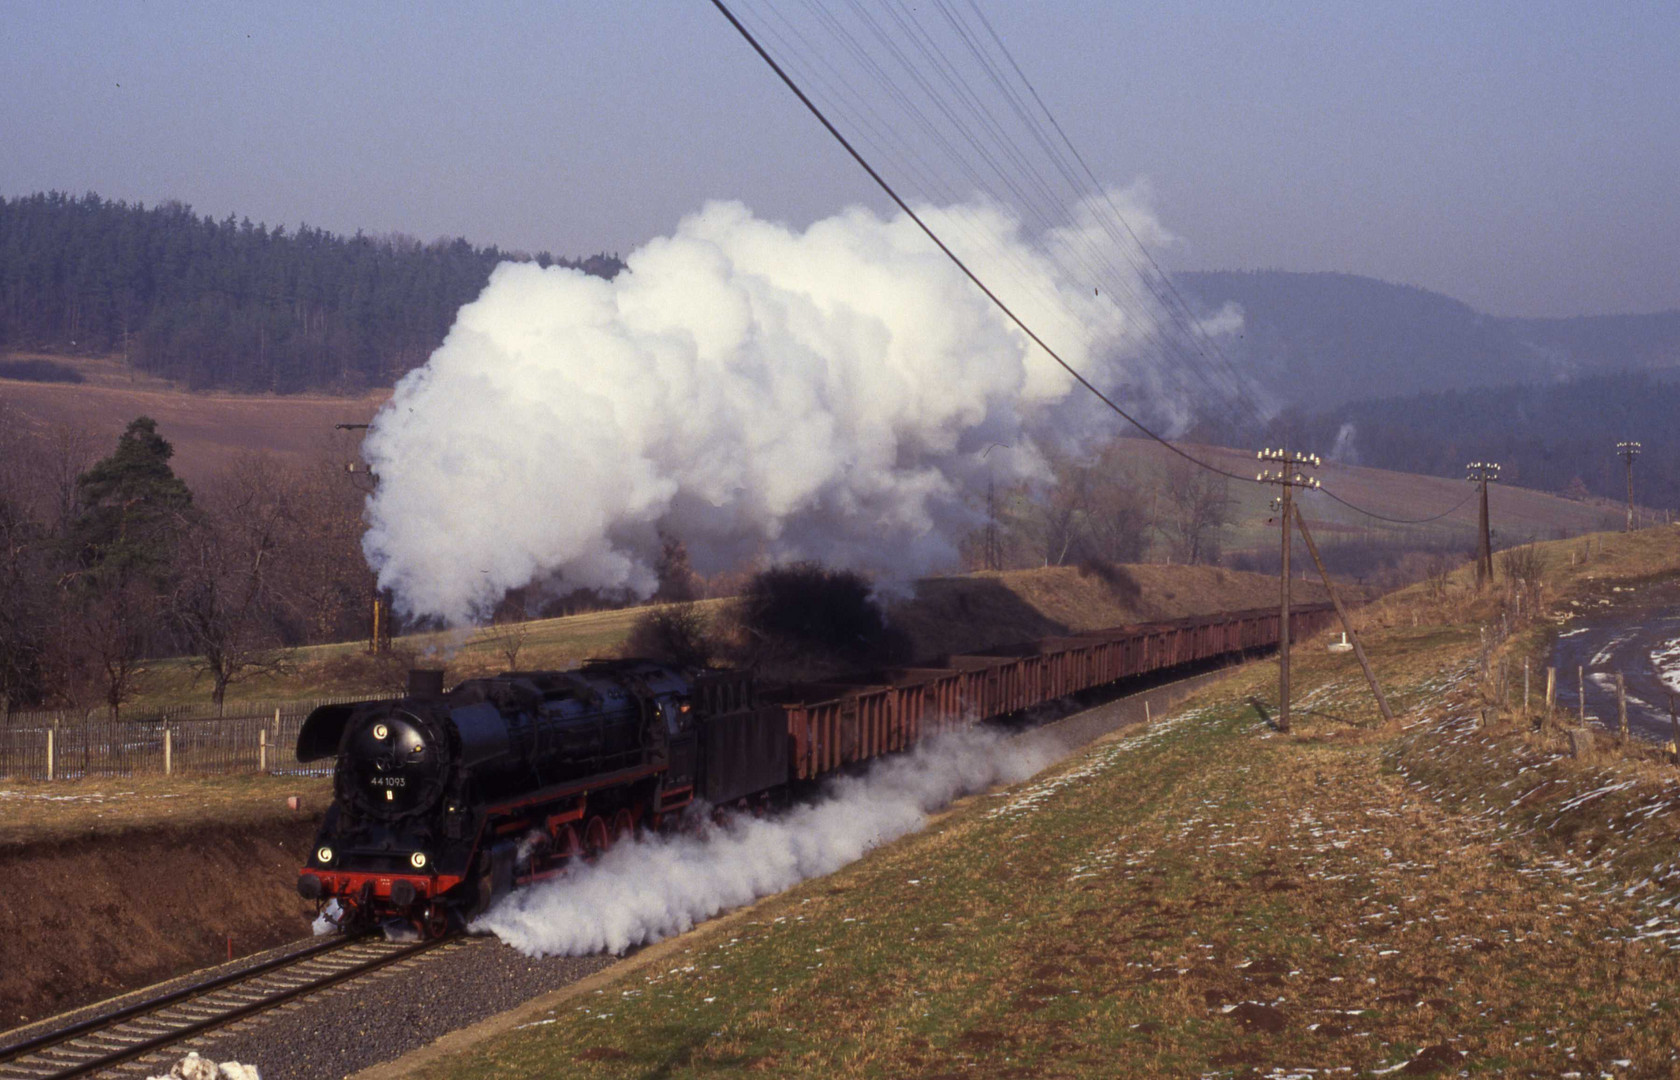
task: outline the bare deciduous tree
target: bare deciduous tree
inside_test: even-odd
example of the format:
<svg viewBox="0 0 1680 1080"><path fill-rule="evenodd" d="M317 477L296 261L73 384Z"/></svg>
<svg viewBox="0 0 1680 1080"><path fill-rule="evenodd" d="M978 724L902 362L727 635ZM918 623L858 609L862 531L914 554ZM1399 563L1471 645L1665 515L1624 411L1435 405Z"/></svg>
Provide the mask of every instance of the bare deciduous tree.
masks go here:
<svg viewBox="0 0 1680 1080"><path fill-rule="evenodd" d="M1230 504L1227 479L1198 468L1187 462L1180 462L1168 469L1163 495L1166 503L1163 528L1175 558L1187 564L1217 561L1220 551L1220 532L1230 519Z"/></svg>
<svg viewBox="0 0 1680 1080"><path fill-rule="evenodd" d="M504 615L498 616L483 632L483 639L504 658L508 670L518 670L518 656L529 639L530 631L528 622L524 621L522 616Z"/></svg>
<svg viewBox="0 0 1680 1080"><path fill-rule="evenodd" d="M271 670L278 664L274 648L278 643L273 616L278 600L271 578L287 535L295 524L280 470L266 455L247 455L236 460L229 471L213 483L200 505L191 511L180 535L169 612L185 643L212 682L212 700L220 708L229 685L256 672Z"/></svg>
<svg viewBox="0 0 1680 1080"><path fill-rule="evenodd" d="M281 539L278 564L270 580L280 602L282 638L290 642L335 640L367 632L367 612L373 581L361 550L363 494L351 481L341 459L328 450L313 462L280 470L285 500L292 512L290 524Z"/></svg>
<svg viewBox="0 0 1680 1080"><path fill-rule="evenodd" d="M144 582L130 579L95 591L72 586L62 592L59 614L46 655L46 678L50 698L70 707L86 710L103 703L113 720L139 690L144 660L156 640L159 616L159 595Z"/></svg>

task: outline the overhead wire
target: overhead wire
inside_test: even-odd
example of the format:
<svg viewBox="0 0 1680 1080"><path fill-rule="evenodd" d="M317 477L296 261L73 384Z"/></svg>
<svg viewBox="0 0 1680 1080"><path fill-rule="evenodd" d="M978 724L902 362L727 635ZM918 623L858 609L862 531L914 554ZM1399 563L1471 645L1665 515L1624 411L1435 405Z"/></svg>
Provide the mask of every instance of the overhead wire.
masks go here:
<svg viewBox="0 0 1680 1080"><path fill-rule="evenodd" d="M888 5L888 16L956 98L956 107L940 95L885 28L854 0L845 2L960 137L1013 198L1007 198L959 152L944 127L937 123L821 2L805 1L814 15L905 112L930 143L999 206L1020 206L1045 230L1059 227L1045 208L1056 205L1056 195L1042 173L1011 142L1002 127L910 11L902 18ZM1109 284L1111 304L1117 287L1142 308L1144 301L1130 282L1134 276L1202 357L1220 368L1216 375L1189 361L1182 345L1150 318L1137 318L1141 330L1204 382L1222 405L1243 404L1263 429L1267 420L1242 391L1253 387L1194 316L1179 290L1142 242L976 4L966 0L971 10L1131 243L1122 242L1111 221L1092 207L1091 217L1132 266L1133 276L1123 275L1102 250L1087 242L1085 251L1070 252L1090 277ZM887 196L1002 314L1082 387L1140 433L1191 464L1229 479L1251 482L1256 478L1231 472L1180 448L1121 406L1052 348L959 256L825 113L723 0L711 2L749 46ZM766 26L790 56L828 69L829 78L807 71L866 139L930 192L943 195L958 213L944 213L948 225L962 226L960 207L948 185L919 164L915 151L802 33L771 5L784 30ZM1077 194L1083 188L1039 121L956 12L943 0L934 0L941 13L1068 186ZM1378 514L1321 487L1316 489L1356 513L1394 524L1424 524L1450 516L1469 501L1469 496L1441 514L1412 519ZM1002 251L1032 292L1045 293L1015 253ZM1022 173L1011 176L999 156ZM973 125L958 114L959 109L974 115ZM1069 240L1080 239L1077 230L1063 231ZM1028 194L1029 188L1045 201L1042 205ZM1221 377L1229 381L1224 388L1213 385Z"/></svg>
<svg viewBox="0 0 1680 1080"><path fill-rule="evenodd" d="M1157 297L1172 317L1204 350L1204 355L1211 353L1236 380L1248 382L1210 334L1201 328L1179 290L1114 203L1107 187L1102 184L1049 108L975 0L967 0L968 6L1050 125L1096 191L1100 193L1133 244L1123 250L1140 252L1153 273L1140 276L1153 291L1156 281L1164 286L1165 294L1157 293ZM935 0L938 7L979 57L984 53L972 43L969 30L946 0ZM1017 102L1023 118L1031 114ZM994 81L1001 86L1007 81L994 75ZM1035 122L1030 125L1036 132L1041 127ZM1016 101L1013 95L1005 95Z"/></svg>
<svg viewBox="0 0 1680 1080"><path fill-rule="evenodd" d="M723 0L710 1L776 75L882 190L998 309L1078 383L1143 434L1182 458L1206 470L1231 479L1248 482L1252 479L1217 467L1184 451L1153 431L1121 407L1066 361L990 289L854 147L736 16Z"/></svg>
<svg viewBox="0 0 1680 1080"><path fill-rule="evenodd" d="M856 38L827 6L807 0L807 5L828 34L853 55L879 89L893 97L933 146L997 203L1024 209L1042 231L1058 227L1057 215L1063 206L1042 174L1009 140L1002 126L973 91L964 85L952 62L944 56L911 11L900 17L890 5L882 5L901 33L897 36L853 0L848 6L888 59L899 62L913 85L905 88ZM1154 339L1162 353L1179 353L1180 366L1167 370L1184 398L1197 398L1231 409L1234 402L1253 408L1241 384L1217 385L1205 369L1186 356L1156 318L1148 314L1135 318L1134 330ZM1071 253L1082 263L1076 276L1106 284L1109 302L1113 302L1117 286L1134 300L1133 314L1146 305L1127 275L1120 274L1104 252L1085 242L1083 251ZM934 78L949 87L956 100L956 105L940 94L898 43L901 35L921 55ZM1054 147L1041 135L1034 134L1076 195L1080 186L1070 169L1054 156ZM912 96L915 89L945 118L946 125L935 125ZM953 139L968 141L983 167L978 173L956 148ZM986 142L996 143L1025 179L1016 179ZM1207 394L1195 394L1182 378L1187 371L1207 384ZM1229 418L1239 430L1248 422L1232 413ZM1106 274L1093 265L1093 259L1109 267ZM963 117L963 111L976 117L972 124ZM996 187L1001 183L1007 190L1007 196ZM1254 414L1260 426L1265 419Z"/></svg>
<svg viewBox="0 0 1680 1080"><path fill-rule="evenodd" d="M1394 524L1409 525L1425 524L1446 518L1470 502L1475 496L1474 491L1449 509L1439 514L1421 518L1399 518L1382 515L1359 506L1338 495L1330 489L1322 487L1316 490L1360 514L1377 520Z"/></svg>

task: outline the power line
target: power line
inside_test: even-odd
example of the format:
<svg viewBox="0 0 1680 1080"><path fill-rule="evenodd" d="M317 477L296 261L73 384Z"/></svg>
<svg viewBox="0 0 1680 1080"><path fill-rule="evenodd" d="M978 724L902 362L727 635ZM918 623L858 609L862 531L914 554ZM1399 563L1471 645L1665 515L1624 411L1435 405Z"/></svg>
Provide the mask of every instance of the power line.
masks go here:
<svg viewBox="0 0 1680 1080"><path fill-rule="evenodd" d="M889 28L855 0L844 5L883 54L872 55L827 4L805 0L812 17L855 62L866 78L902 108L930 152L953 163L967 180L1002 206L1020 207L1046 232L1064 226L1050 180L1009 140L1004 123L964 79L955 60L943 52L932 33L904 3L882 5L893 26ZM1181 363L1151 370L1151 377L1173 381L1184 397L1223 408L1238 431L1246 425L1233 406L1242 405L1263 426L1264 422L1245 393L1245 380L1226 376L1221 387L1164 327L1168 321L1184 322L1134 255L1127 259L1138 280L1148 287L1163 318L1147 313L1148 301L1102 248L1078 230L1061 230L1062 256L1076 264L1066 268L1070 281L1085 278L1107 286L1108 301L1135 321L1130 327ZM1074 172L992 58L976 43L976 34L946 17L1012 110L1117 250L1130 251L1115 226L1087 198ZM789 50L792 60L810 65L807 54L816 54L815 64L840 80L842 89L833 105L843 114L851 110L847 99L859 100L870 116L879 116L828 60L832 49L815 48L775 5L761 13L767 34L788 44L777 24L807 45ZM1045 291L1027 267L1020 283L1037 294ZM1022 261L1006 245L996 252L1019 271ZM1184 378L1189 374L1207 384L1208 394L1195 394ZM830 82L819 72L807 72L819 88ZM928 176L919 166L908 170L912 180ZM865 122L860 133L866 138L877 126ZM889 70L892 61L903 74L904 83ZM950 225L961 225L960 213L951 213ZM949 96L938 93L936 82L949 89ZM1130 310L1115 297L1130 297ZM966 143L973 155L967 157L959 144ZM929 112L944 118L937 126ZM1047 297L1059 306L1064 297Z"/></svg>
<svg viewBox="0 0 1680 1080"><path fill-rule="evenodd" d="M1250 479L1205 462L1177 447L1132 416L1069 364L1004 303L932 229L854 147L738 19L723 0L712 0L713 4L777 76L881 189L1002 313L1083 387L1145 435L1186 460L1216 474L1241 481Z"/></svg>
<svg viewBox="0 0 1680 1080"><path fill-rule="evenodd" d="M751 48L885 194L1004 315L1082 387L1144 435L1190 463L1227 479L1252 482L1252 478L1223 469L1183 450L1133 416L1064 359L1013 311L924 220L855 146L748 29L723 0L712 0L713 4ZM1182 328L1205 360L1209 355L1196 339L1196 324L1182 295L1147 250L1017 64L972 0L970 5L1027 90L1112 212L1147 263L1152 275L1134 261L1132 265L1168 316ZM981 156L1009 190L1042 220L1045 216L969 128L937 94L892 41L890 35L854 3L850 5L912 75L922 90L951 124ZM871 70L890 95L906 109L931 140L963 168L963 158L933 122L830 13L826 17L830 30L865 68ZM1040 126L992 68L963 27L956 29L976 56L1071 187L1078 189L1073 177L1040 130ZM1014 150L996 122L972 94L959 93L959 97L1026 175L1029 183L1047 197L1053 197L1042 176ZM1406 525L1424 524L1448 517L1468 502L1468 497L1442 513L1416 519L1387 516L1361 507L1330 490L1321 488L1325 495L1356 513L1387 523ZM1154 325L1149 328L1163 348L1187 359L1174 342ZM935 69L955 90L960 80L948 64L933 63ZM1228 375L1237 383L1245 382L1229 358L1213 346ZM1215 389L1216 396L1244 404L1256 419L1265 420L1242 394L1221 394ZM907 35L917 49L932 62L925 30L919 35ZM873 126L879 139L894 140L894 135L886 124L863 123L866 132ZM970 178L1004 205L1008 205L986 181L967 169ZM1130 251L1099 213L1095 216L1120 249ZM942 1L939 6L954 26L959 20ZM1111 273L1118 269L1094 249L1088 255L1108 264ZM1134 300L1142 301L1119 274L1115 276ZM1193 364L1184 364L1207 382L1209 374ZM870 115L879 116L859 95L858 102ZM909 172L917 173L913 155L906 160ZM1153 284L1157 280L1164 284L1169 294L1164 296ZM801 33L783 18L789 32L803 39ZM828 65L842 88L845 78ZM805 45L821 60L823 51ZM813 8L823 15L820 3ZM777 34L791 47L787 37Z"/></svg>
<svg viewBox="0 0 1680 1080"><path fill-rule="evenodd" d="M1461 508L1474 497L1474 493L1467 496L1448 510L1432 516L1414 519L1390 517L1363 508L1339 496L1333 491L1327 488L1319 488L1322 493L1337 502L1360 514L1382 521L1394 524L1411 525L1430 523L1447 517Z"/></svg>

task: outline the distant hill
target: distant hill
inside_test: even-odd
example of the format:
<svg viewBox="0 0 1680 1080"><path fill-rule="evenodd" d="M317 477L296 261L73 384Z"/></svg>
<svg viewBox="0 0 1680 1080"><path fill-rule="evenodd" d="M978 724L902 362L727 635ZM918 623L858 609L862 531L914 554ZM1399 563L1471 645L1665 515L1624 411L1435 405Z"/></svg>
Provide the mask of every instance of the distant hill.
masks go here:
<svg viewBox="0 0 1680 1080"><path fill-rule="evenodd" d="M1350 401L1513 384L1555 382L1572 376L1630 368L1651 369L1680 368L1680 311L1654 314L1543 319L1501 318L1480 313L1458 300L1424 289L1343 273L1304 273L1266 270L1187 272L1174 275L1181 288L1210 311L1232 303L1243 310L1245 325L1233 357L1281 404L1318 412Z"/></svg>
<svg viewBox="0 0 1680 1080"><path fill-rule="evenodd" d="M1640 315L1590 316L1556 319L1502 319L1522 341L1551 360L1580 372L1628 370L1680 370L1680 310Z"/></svg>
<svg viewBox="0 0 1680 1080"><path fill-rule="evenodd" d="M1626 496L1626 467L1615 451L1616 443L1630 439L1644 444L1635 468L1635 501L1650 507L1680 506L1680 442L1670 434L1680 410L1680 383L1649 371L1621 371L1537 385L1484 387L1351 402L1309 416L1291 415L1290 428L1301 444L1318 450L1340 445L1346 458L1385 469L1448 477L1462 477L1466 461L1487 460L1503 464L1503 480L1539 490L1597 496L1620 503Z"/></svg>

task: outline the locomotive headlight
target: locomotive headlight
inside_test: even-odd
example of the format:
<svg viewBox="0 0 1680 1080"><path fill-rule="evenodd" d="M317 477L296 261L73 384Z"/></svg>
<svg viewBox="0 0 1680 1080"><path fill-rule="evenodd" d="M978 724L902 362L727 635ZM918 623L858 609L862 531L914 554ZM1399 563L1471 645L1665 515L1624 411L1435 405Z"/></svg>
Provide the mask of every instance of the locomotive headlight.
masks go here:
<svg viewBox="0 0 1680 1080"><path fill-rule="evenodd" d="M317 849L316 854L317 861L324 865L330 864L334 856L334 850L329 846L324 845Z"/></svg>
<svg viewBox="0 0 1680 1080"><path fill-rule="evenodd" d="M424 869L428 861L427 855L423 852L416 851L410 856L410 865L417 870Z"/></svg>
<svg viewBox="0 0 1680 1080"><path fill-rule="evenodd" d="M388 726L383 723L378 723L372 728L372 733L375 738L382 741L388 738L390 733Z"/></svg>

